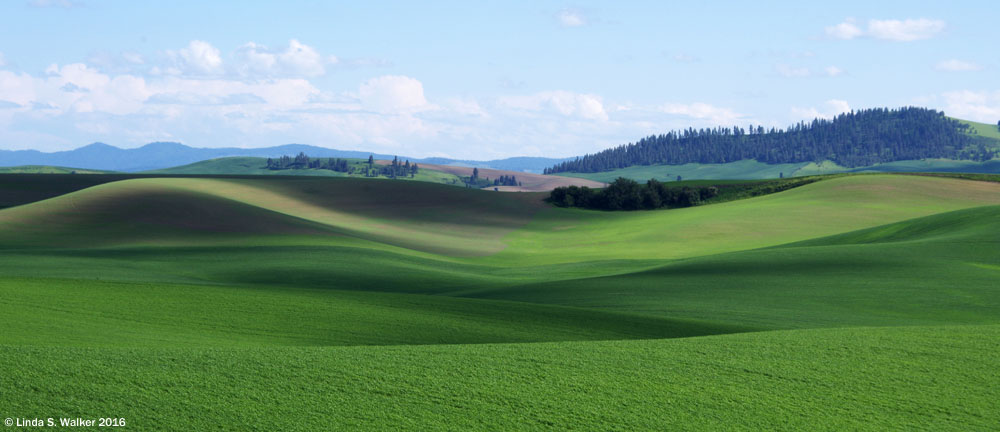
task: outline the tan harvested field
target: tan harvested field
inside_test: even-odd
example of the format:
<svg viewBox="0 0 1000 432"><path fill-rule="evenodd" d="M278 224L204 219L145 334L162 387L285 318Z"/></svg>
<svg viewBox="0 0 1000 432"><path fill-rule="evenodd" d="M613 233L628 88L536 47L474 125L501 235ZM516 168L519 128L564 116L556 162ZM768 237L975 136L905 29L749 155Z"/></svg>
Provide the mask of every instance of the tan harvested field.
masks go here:
<svg viewBox="0 0 1000 432"><path fill-rule="evenodd" d="M571 186L585 186L593 188L602 188L606 184L587 179L545 175L514 171L480 168L479 173L480 177L494 179L504 175L515 176L522 186L502 186L496 187L499 191L508 192L547 192L558 187ZM459 176L471 176L474 168L448 165L419 164L420 168L439 171ZM384 160L377 160L376 164L387 165L392 161Z"/></svg>

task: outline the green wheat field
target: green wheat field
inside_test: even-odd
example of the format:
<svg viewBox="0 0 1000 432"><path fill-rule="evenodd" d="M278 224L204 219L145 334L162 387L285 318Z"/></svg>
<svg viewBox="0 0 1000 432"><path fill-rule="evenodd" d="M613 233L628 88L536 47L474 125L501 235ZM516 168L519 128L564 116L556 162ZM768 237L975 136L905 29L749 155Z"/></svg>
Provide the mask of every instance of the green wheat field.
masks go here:
<svg viewBox="0 0 1000 432"><path fill-rule="evenodd" d="M0 394L4 417L111 417L127 419L127 430L494 430L525 429L646 430L1000 430L1000 183L913 175L869 174L832 176L785 192L716 204L669 210L610 212L554 207L539 193L499 193L425 182L329 177L172 176L137 178L107 174L9 174L0 176Z"/></svg>

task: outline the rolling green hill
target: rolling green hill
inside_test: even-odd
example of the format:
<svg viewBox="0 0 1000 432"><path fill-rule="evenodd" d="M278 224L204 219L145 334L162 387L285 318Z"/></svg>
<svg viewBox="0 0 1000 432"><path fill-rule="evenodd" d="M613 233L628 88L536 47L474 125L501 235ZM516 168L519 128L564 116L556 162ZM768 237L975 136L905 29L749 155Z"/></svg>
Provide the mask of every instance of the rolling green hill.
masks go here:
<svg viewBox="0 0 1000 432"><path fill-rule="evenodd" d="M266 168L266 158L252 157L227 157L196 162L192 164L146 172L146 174L173 174L196 175L260 175L283 176L314 176L337 177L362 177L358 175L354 175L323 169L302 169L270 170ZM427 169L420 169L414 177L401 177L400 180L411 180L462 186L463 183L459 177L453 174ZM362 159L347 159L349 163L360 171L362 165L366 165L366 161Z"/></svg>
<svg viewBox="0 0 1000 432"><path fill-rule="evenodd" d="M1000 224L1000 183L920 176L866 174L831 178L773 195L676 210L605 212L550 207L534 193L501 194L428 183L328 177L210 177L128 178L89 186L73 183L62 190L29 176L7 178L0 200L19 204L0 211L0 368L6 384L0 407L18 416L124 416L136 430L243 429L665 429L749 429L876 428L990 429L1000 423L995 409L1000 323ZM68 181L87 176L52 176Z"/></svg>

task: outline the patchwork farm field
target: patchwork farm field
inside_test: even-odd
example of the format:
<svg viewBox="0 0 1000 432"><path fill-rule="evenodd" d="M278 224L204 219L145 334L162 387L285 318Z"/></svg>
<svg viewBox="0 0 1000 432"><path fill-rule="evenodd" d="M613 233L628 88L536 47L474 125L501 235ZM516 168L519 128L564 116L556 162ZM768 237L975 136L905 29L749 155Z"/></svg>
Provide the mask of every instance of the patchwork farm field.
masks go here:
<svg viewBox="0 0 1000 432"><path fill-rule="evenodd" d="M0 176L0 403L6 416L25 418L100 416L127 418L129 430L415 429L429 430L581 429L590 430L889 429L988 430L1000 428L1000 373L1000 183L912 175L841 175L775 194L684 209L624 212L556 208L544 202L545 193L498 193L423 182L324 177L141 176L14 174Z"/></svg>

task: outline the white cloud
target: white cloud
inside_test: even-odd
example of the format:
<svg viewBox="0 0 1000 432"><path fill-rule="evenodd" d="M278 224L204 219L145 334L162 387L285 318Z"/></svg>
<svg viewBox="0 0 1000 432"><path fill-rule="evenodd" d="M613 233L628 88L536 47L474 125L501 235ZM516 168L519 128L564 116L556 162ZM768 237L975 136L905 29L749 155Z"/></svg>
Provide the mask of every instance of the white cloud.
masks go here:
<svg viewBox="0 0 1000 432"><path fill-rule="evenodd" d="M660 111L669 114L676 115L680 115L696 119L705 120L714 125L729 125L746 120L746 116L728 108L714 106L706 103L679 104L675 103L669 103L661 106Z"/></svg>
<svg viewBox="0 0 1000 432"><path fill-rule="evenodd" d="M364 107L371 110L384 113L391 113L414 112L431 109L424 95L423 86L420 81L409 77L388 75L370 79L361 85L359 89L359 99Z"/></svg>
<svg viewBox="0 0 1000 432"><path fill-rule="evenodd" d="M561 25L565 27L577 27L586 25L587 21L584 15L580 11L569 9L563 9L557 13L556 18Z"/></svg>
<svg viewBox="0 0 1000 432"><path fill-rule="evenodd" d="M937 35L944 31L946 25L944 21L923 18L899 20L895 19L881 20L873 19L868 21L866 29L862 29L852 17L836 25L826 27L825 31L828 37L848 40L863 37L869 37L884 40L905 42L928 39Z"/></svg>
<svg viewBox="0 0 1000 432"><path fill-rule="evenodd" d="M926 39L933 37L942 32L945 27L945 23L940 20L923 19L889 20L870 20L868 26L868 34L875 38L880 39L896 41L912 41Z"/></svg>
<svg viewBox="0 0 1000 432"><path fill-rule="evenodd" d="M776 65L776 70L778 73L780 75L787 78L796 78L807 77L811 75L811 71L807 68L803 67L798 68L783 64Z"/></svg>
<svg viewBox="0 0 1000 432"><path fill-rule="evenodd" d="M950 59L939 62L935 65L935 69L942 71L956 72L973 71L978 71L982 69L982 67L975 63L963 61L956 59Z"/></svg>
<svg viewBox="0 0 1000 432"><path fill-rule="evenodd" d="M608 121L608 116L603 105L602 98L592 94L579 94L566 91L548 91L524 96L509 96L500 98L499 104L504 107L522 111L540 112L553 111L565 117L576 117L589 120Z"/></svg>
<svg viewBox="0 0 1000 432"><path fill-rule="evenodd" d="M780 76L788 78L803 78L815 76L837 77L843 75L846 71L836 66L829 66L818 72L806 67L795 67L784 64L780 64L775 67L776 71Z"/></svg>
<svg viewBox="0 0 1000 432"><path fill-rule="evenodd" d="M333 56L323 57L315 49L296 40L292 39L284 50L271 50L264 46L253 42L249 42L238 49L235 54L237 61L236 70L238 74L245 76L273 76L277 75L290 76L318 76L326 73L325 64L336 63L338 59Z"/></svg>
<svg viewBox="0 0 1000 432"><path fill-rule="evenodd" d="M810 120L818 118L831 119L837 115L851 111L851 108L846 100L830 99L823 104L827 107L821 110L814 107L805 108L795 107L791 109L793 120Z"/></svg>
<svg viewBox="0 0 1000 432"><path fill-rule="evenodd" d="M179 74L183 71L191 72L197 74L207 75L216 74L222 72L223 63L219 50L210 44L206 42L198 40L192 40L188 46L177 51L168 51L168 56L172 57L181 69L175 68L167 73Z"/></svg>
<svg viewBox="0 0 1000 432"><path fill-rule="evenodd" d="M942 95L945 101L945 105L943 109L949 116L970 120L994 124L1000 119L1000 91L990 92L977 92L965 90L961 91L947 92Z"/></svg>
<svg viewBox="0 0 1000 432"><path fill-rule="evenodd" d="M843 39L847 40L856 38L861 36L865 33L861 28L857 26L854 19L850 18L843 22L833 26L826 27L826 34L831 37L839 39Z"/></svg>

